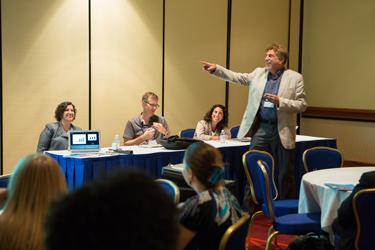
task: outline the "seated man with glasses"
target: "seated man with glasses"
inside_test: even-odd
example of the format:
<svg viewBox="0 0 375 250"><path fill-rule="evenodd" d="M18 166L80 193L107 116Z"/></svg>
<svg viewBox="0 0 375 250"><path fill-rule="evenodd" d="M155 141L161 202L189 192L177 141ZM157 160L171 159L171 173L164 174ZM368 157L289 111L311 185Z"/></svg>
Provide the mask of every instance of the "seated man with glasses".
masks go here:
<svg viewBox="0 0 375 250"><path fill-rule="evenodd" d="M139 145L155 144L159 144L162 137L167 136L171 133L169 129L168 125L164 117L158 116L154 114L157 108L159 107L158 102L158 96L151 92L146 92L142 98L142 102L143 112L139 115L131 119L127 122L123 136L124 140L124 146Z"/></svg>

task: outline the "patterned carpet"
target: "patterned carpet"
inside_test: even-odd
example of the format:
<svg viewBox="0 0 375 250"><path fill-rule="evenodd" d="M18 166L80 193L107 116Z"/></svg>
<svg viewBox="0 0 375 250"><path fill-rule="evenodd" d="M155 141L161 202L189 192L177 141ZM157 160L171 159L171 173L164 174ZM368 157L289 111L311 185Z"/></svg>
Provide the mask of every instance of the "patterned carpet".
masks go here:
<svg viewBox="0 0 375 250"><path fill-rule="evenodd" d="M252 231L249 247L248 249L251 250L258 250L265 249L267 238L268 231L271 225L265 215L258 215L260 216L256 217ZM294 236L288 235L278 235L277 238L277 245L272 245L272 250L281 250L281 249L285 250L288 248L288 244L292 241L294 240Z"/></svg>

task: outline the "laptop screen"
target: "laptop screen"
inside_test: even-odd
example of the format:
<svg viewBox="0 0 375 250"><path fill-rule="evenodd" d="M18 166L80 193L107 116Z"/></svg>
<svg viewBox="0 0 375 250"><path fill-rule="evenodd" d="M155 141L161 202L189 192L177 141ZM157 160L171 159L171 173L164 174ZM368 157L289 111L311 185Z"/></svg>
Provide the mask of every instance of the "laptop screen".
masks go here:
<svg viewBox="0 0 375 250"><path fill-rule="evenodd" d="M69 151L100 151L101 147L100 135L100 131L98 130L78 130L74 131L69 131Z"/></svg>

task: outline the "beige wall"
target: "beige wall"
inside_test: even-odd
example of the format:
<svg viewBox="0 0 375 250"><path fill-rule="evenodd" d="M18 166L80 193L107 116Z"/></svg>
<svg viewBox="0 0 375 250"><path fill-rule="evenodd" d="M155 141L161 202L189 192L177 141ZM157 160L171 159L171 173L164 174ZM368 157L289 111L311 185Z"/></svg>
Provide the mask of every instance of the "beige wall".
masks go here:
<svg viewBox="0 0 375 250"><path fill-rule="evenodd" d="M36 151L39 135L47 123L54 122L54 111L58 104L67 100L73 102L78 109L77 118L74 123L84 129L88 128L88 22L87 2L71 0L58 1L42 0L36 1L17 0L13 1L1 1L2 35L3 89L3 173L11 173L15 165L21 158Z"/></svg>
<svg viewBox="0 0 375 250"><path fill-rule="evenodd" d="M214 103L225 103L225 82L202 72L199 61L204 60L225 66L227 40L227 0L165 1L165 49L163 54L163 0L126 0L92 1L91 36L91 76L89 73L89 58L88 1L64 0L57 1L43 0L36 1L18 0L1 0L3 84L3 173L10 173L18 161L25 155L35 152L39 135L46 123L54 122L53 113L58 103L69 100L77 106L78 112L75 124L85 129L89 129L89 78L91 77L91 128L103 130L103 146L109 146L117 133L121 138L127 120L141 112L141 95L148 90L158 93L160 105L162 101L162 85L164 72L164 114L174 135L183 128L195 127L197 122ZM371 24L375 23L374 16L375 3L371 1L305 1L303 69L309 106L375 109L374 86L371 82L375 73L369 68L373 65L371 55L375 37ZM249 72L264 65L264 49L269 43L278 42L287 46L288 36L289 1L273 1L237 0L232 2L232 14L230 68L239 72ZM338 146L344 150L345 159L375 162L371 152L374 123L349 122L309 119L302 119L302 134L339 138ZM229 84L229 97L230 126L239 124L246 105L248 88ZM290 68L298 70L299 0L292 0L291 12L290 49L291 54ZM161 108L156 112L161 116ZM365 146L367 150L358 150ZM346 135L352 133L352 137Z"/></svg>
<svg viewBox="0 0 375 250"><path fill-rule="evenodd" d="M165 117L173 134L178 134L179 131L186 128L195 128L198 121L202 119L205 113L215 104L225 104L225 83L217 79L202 71L200 61L225 62L226 50L226 39L227 5L227 1L209 1L194 0L192 1L166 1L165 40Z"/></svg>
<svg viewBox="0 0 375 250"><path fill-rule="evenodd" d="M110 147L114 139L115 135L119 135L121 144L123 146L123 134L127 120L140 114L142 110L141 101L142 95L149 90L158 95L160 105L162 98L162 56L163 0L143 1L134 0L130 1L112 0L110 2L104 1L92 1L91 23L92 65L91 81L92 85L92 120L91 129L100 129L102 136L102 147ZM161 115L161 107L155 114Z"/></svg>
<svg viewBox="0 0 375 250"><path fill-rule="evenodd" d="M373 48L375 41L375 2L370 0L350 1L351 0L337 1L313 0L315 1L305 1L304 26L303 59L302 73L304 77L309 106L354 109L375 109L375 85L373 81L375 75L373 58L375 54ZM305 134L338 138L338 149L342 151L346 160L350 160L362 162L375 163L374 147L375 123L304 118L301 127L301 133Z"/></svg>
<svg viewBox="0 0 375 250"><path fill-rule="evenodd" d="M230 69L236 72L250 73L256 68L265 66L264 60L266 52L265 50L267 46L273 43L279 43L286 47L288 43L288 23L289 1L279 1L275 0L266 2L260 1L253 1L242 0L238 1L233 1L232 14L232 25ZM230 118L229 127L240 125L248 100L248 87L230 83L229 88L229 110ZM270 12L270 6L278 11L272 13L272 17L265 14ZM274 23L272 20L278 20ZM272 27L270 24L272 21Z"/></svg>

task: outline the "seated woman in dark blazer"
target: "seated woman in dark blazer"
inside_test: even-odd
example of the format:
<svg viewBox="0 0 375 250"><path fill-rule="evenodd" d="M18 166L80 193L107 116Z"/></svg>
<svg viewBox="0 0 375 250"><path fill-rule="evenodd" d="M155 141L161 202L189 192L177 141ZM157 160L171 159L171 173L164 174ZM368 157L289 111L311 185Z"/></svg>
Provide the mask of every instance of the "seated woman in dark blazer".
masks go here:
<svg viewBox="0 0 375 250"><path fill-rule="evenodd" d="M226 108L222 105L216 104L208 111L202 120L198 122L194 135L194 139L207 140L216 140L220 139L220 134L223 129L225 133L225 139L231 139L231 134L228 128L228 112Z"/></svg>
<svg viewBox="0 0 375 250"><path fill-rule="evenodd" d="M179 216L180 230L178 240L178 249L218 249L219 244L222 237L226 230L240 219L243 215L239 204L237 200L228 189L221 185L223 174L223 166L222 157L220 151L212 146L203 142L198 142L189 146L185 153L183 175L185 180L197 193L197 195L187 200L181 207L181 211Z"/></svg>
<svg viewBox="0 0 375 250"><path fill-rule="evenodd" d="M43 131L41 132L37 148L37 153L40 153L44 151L55 150L67 150L68 146L68 134L67 134L69 130L83 130L78 127L73 125L72 122L75 118L77 111L74 105L70 102L63 102L58 105L55 111L55 118L58 122L47 124Z"/></svg>

